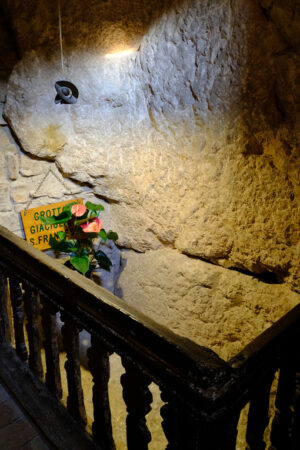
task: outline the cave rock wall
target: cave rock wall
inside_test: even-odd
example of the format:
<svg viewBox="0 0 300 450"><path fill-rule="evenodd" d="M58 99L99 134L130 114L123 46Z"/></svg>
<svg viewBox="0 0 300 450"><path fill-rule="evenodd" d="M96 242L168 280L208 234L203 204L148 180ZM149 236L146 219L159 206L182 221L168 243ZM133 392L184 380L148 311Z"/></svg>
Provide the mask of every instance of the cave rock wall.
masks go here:
<svg viewBox="0 0 300 450"><path fill-rule="evenodd" d="M208 266L217 278L223 272L229 286L238 275L243 278L242 315L256 295L253 286L258 286L282 305L260 314L268 325L297 302L297 296L289 290L299 291L299 150L296 132L299 128L297 70L299 63L299 8L291 1L185 0L128 2L110 0L91 3L88 10L81 1L61 2L64 57L64 72L61 67L56 10L50 1L26 2L18 0L6 0L12 26L22 57L15 66L8 83L4 116L22 149L1 152L6 164L16 169L5 169L1 176L3 213L14 217L34 191L34 205L79 193L104 200L107 206L107 216L110 226L118 231L124 266L118 287L119 294L131 302L137 292L139 300L137 306L159 320L166 308L173 308L180 315L186 301L190 312L199 318L204 317L197 309L205 296L195 286ZM54 82L64 77L77 85L80 94L76 105L54 105ZM52 181L39 197L33 188L50 165L61 179L63 188L56 192ZM173 289L171 304L167 301L168 279L176 279L185 278L184 290ZM165 271L166 282L157 281L162 258L165 266L171 268L174 260L181 268L179 272ZM135 283L132 277L139 264L143 264L143 282ZM159 290L161 308L147 307ZM262 293L253 317L259 315L265 301ZM195 339L208 345L206 337L196 335ZM266 277L279 284L269 285L262 280ZM248 339L259 333L251 328ZM213 307L209 320L213 324L215 315ZM244 272L233 276L233 268ZM175 324L175 331L187 334ZM251 276L258 274L262 281ZM223 287L220 295L226 296Z"/></svg>

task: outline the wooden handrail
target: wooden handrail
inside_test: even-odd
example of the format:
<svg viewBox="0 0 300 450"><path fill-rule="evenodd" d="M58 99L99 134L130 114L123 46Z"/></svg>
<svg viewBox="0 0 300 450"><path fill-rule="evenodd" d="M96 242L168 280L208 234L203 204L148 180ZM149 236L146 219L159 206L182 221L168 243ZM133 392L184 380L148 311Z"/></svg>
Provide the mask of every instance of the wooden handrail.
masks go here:
<svg viewBox="0 0 300 450"><path fill-rule="evenodd" d="M200 396L202 401L207 400L209 404L217 395L215 387L224 385L231 377L232 372L230 365L217 356L214 352L174 333L150 319L108 291L88 279L64 266L57 260L40 251L2 226L0 226L0 265L14 273L18 273L34 285L41 286L59 306L68 310L81 321L84 328L97 334L100 326L102 338L106 338L107 343L116 343L119 354L129 357L137 364L142 363L145 370L149 369L152 378L180 392L185 399L197 404ZM210 388L214 391L211 395Z"/></svg>

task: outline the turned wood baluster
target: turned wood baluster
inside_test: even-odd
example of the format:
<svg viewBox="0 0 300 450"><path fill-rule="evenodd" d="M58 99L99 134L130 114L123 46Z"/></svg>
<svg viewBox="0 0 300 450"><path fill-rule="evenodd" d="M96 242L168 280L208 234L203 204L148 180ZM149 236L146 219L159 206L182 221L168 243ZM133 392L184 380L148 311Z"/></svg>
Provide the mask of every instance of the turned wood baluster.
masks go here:
<svg viewBox="0 0 300 450"><path fill-rule="evenodd" d="M130 363L129 363L123 359L122 363L126 371L121 377L121 383L123 387L123 396L127 409L127 413L128 413L126 421L127 429L127 445L129 450L144 450L148 449L148 444L151 440L151 434L147 427L145 417L151 409L152 395L148 387L151 382L149 378L144 375Z"/></svg>
<svg viewBox="0 0 300 450"><path fill-rule="evenodd" d="M7 305L8 301L7 288L7 277L0 270L0 341L4 340L9 343L10 343L11 339L10 327L9 322Z"/></svg>
<svg viewBox="0 0 300 450"><path fill-rule="evenodd" d="M263 450L267 447L264 441L264 432L269 422L269 403L271 386L274 379L275 370L272 370L264 376L263 381L258 380L258 387L255 391L254 395L251 397L249 410L246 437L247 444L248 444L250 449Z"/></svg>
<svg viewBox="0 0 300 450"><path fill-rule="evenodd" d="M22 290L18 279L14 277L10 277L9 281L10 285L10 294L13 313L14 324L15 338L16 352L21 359L25 361L27 360L27 351L25 343L24 330L24 316L22 308L22 301L23 299Z"/></svg>
<svg viewBox="0 0 300 450"><path fill-rule="evenodd" d="M295 450L300 448L300 425L299 421L300 396L300 370L299 357L297 357L297 349L295 349L295 353L289 352L290 358L285 358L281 365L280 369L278 385L275 403L275 415L272 423L271 438L271 448L280 450L291 449Z"/></svg>
<svg viewBox="0 0 300 450"><path fill-rule="evenodd" d="M93 377L93 395L94 417L94 421L92 427L93 435L95 439L100 445L100 447L106 450L111 450L115 449L115 446L112 434L111 416L108 392L108 383L110 375L110 369L109 356L111 353L95 336L91 336L91 346L87 352L90 370Z"/></svg>
<svg viewBox="0 0 300 450"><path fill-rule="evenodd" d="M54 394L60 399L62 395L61 378L59 362L59 355L57 337L56 310L50 302L45 296L41 294L40 298L42 306L41 314L42 318L42 324L44 332L44 343L46 362L46 384L50 391Z"/></svg>
<svg viewBox="0 0 300 450"><path fill-rule="evenodd" d="M294 394L292 400L293 417L292 424L292 439L291 437L292 445L291 449L295 450L300 448L300 359L298 356L298 363L296 368L295 379L294 377L295 383L295 387Z"/></svg>
<svg viewBox="0 0 300 450"><path fill-rule="evenodd" d="M79 420L86 424L87 421L86 416L81 379L81 375L79 355L79 333L81 330L76 323L66 315L62 313L62 319L64 323L62 329L62 333L64 346L67 356L67 360L65 364L65 368L67 376L68 386L67 408L74 418Z"/></svg>
<svg viewBox="0 0 300 450"><path fill-rule="evenodd" d="M38 296L37 292L31 288L28 284L25 284L24 303L24 308L26 313L27 321L26 328L28 336L29 350L29 365L30 369L34 372L41 378L43 377L43 369L41 357L41 341L39 332L38 321L38 315L39 311L37 298Z"/></svg>

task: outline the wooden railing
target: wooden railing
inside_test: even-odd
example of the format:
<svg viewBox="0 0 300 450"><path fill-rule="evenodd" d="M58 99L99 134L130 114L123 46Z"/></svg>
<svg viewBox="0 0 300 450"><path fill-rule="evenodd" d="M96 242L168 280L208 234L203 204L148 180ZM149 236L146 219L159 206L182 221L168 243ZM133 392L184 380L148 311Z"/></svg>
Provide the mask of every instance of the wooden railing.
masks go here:
<svg viewBox="0 0 300 450"><path fill-rule="evenodd" d="M0 226L0 351L1 365L0 375L8 386L25 403L30 404L32 418L56 448L97 448L108 450L115 449L112 431L108 384L110 373L109 356L116 352L121 358L125 371L120 380L127 409L127 446L129 450L146 450L152 437L146 425L146 416L151 408L152 397L149 386L152 381L159 386L164 404L161 409L162 425L170 450L223 450L236 448L237 426L241 410L250 401L246 440L249 449L265 449L264 431L269 422L268 416L270 389L276 371L280 368L275 413L270 440L270 449L299 449L299 391L300 387L299 342L300 306L298 306L260 336L229 362L222 361L214 352L178 336L141 314L107 291L34 248ZM79 333L83 328L91 334L91 345L88 351L89 369L93 378L93 402L94 414L91 439L85 434L86 414L83 398L79 356ZM58 401L62 394L58 341L57 312L61 312L63 344L67 357L65 367L68 387L67 414ZM59 415L62 426L57 425L55 436L51 435L51 423L40 416L46 407ZM68 428L75 437L76 446L63 438ZM42 348L45 353L46 366L45 389L42 384L43 379ZM32 382L40 394L37 400L25 390L33 391ZM8 316L11 302L12 320Z"/></svg>

